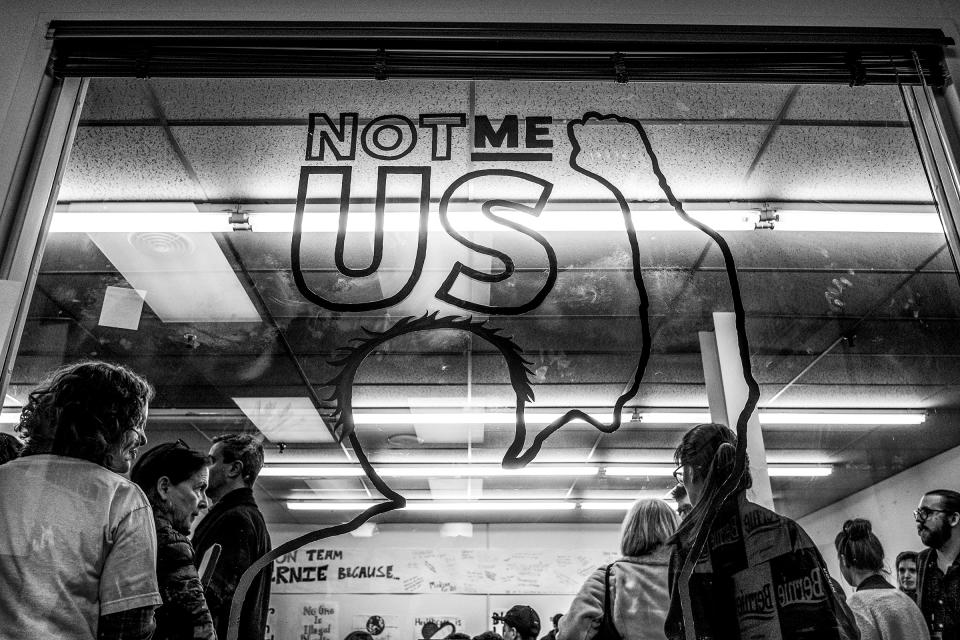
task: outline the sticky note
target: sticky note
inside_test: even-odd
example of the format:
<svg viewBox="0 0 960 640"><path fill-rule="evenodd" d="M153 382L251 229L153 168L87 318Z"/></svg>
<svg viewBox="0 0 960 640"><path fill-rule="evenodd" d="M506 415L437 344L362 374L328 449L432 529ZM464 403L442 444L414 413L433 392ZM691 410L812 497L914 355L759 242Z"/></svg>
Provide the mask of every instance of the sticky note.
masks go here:
<svg viewBox="0 0 960 640"><path fill-rule="evenodd" d="M101 326L132 330L137 330L142 312L145 297L147 292L143 290L112 286L108 286L106 290L99 320L99 325Z"/></svg>

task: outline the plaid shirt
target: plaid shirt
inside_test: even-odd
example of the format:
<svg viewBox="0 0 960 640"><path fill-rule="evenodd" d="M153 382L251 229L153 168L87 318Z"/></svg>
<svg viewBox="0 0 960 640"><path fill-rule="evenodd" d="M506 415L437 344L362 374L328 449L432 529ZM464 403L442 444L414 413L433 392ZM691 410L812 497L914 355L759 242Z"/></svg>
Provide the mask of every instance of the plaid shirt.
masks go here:
<svg viewBox="0 0 960 640"><path fill-rule="evenodd" d="M154 606L130 609L100 617L98 623L98 640L150 640L155 627L154 618Z"/></svg>
<svg viewBox="0 0 960 640"><path fill-rule="evenodd" d="M918 582L917 593L918 603L930 629L931 637L941 637L945 640L960 640L960 557L956 558L944 575L938 565L936 552L932 549L926 549L918 555ZM934 635L939 631L943 636Z"/></svg>

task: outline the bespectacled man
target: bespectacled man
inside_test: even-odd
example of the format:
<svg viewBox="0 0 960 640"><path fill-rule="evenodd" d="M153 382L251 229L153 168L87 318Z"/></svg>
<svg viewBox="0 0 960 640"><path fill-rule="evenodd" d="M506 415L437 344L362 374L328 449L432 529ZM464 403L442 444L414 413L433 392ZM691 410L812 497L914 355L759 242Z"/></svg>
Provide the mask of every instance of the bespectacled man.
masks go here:
<svg viewBox="0 0 960 640"><path fill-rule="evenodd" d="M960 564L957 559L960 552L960 492L942 489L926 492L914 513L914 517L920 539L927 548L920 552L917 559L917 601L930 628L931 637L949 639L960 637Z"/></svg>

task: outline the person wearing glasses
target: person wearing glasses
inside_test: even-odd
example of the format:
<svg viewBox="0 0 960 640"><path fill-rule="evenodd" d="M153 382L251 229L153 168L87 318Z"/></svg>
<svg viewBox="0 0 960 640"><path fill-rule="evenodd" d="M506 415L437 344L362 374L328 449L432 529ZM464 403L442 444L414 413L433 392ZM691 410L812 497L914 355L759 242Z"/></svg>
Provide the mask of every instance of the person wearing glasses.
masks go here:
<svg viewBox="0 0 960 640"><path fill-rule="evenodd" d="M914 512L914 516L920 540L927 548L920 552L917 559L917 602L929 627L931 638L949 640L960 638L960 563L958 559L960 552L960 492L941 489L927 492Z"/></svg>
<svg viewBox="0 0 960 640"><path fill-rule="evenodd" d="M124 476L146 442L145 426L153 390L148 382L124 366L94 361L67 365L55 371L29 395L16 429L27 443L20 457L0 466L0 634L3 638L30 640L46 638L73 640L148 639L154 628L154 609L161 603L156 574L156 539L151 508L142 490Z"/></svg>
<svg viewBox="0 0 960 640"><path fill-rule="evenodd" d="M699 424L686 433L675 451L676 479L686 487L693 508L670 540L672 547L669 576L671 599L665 625L668 640L684 640L687 636L686 621L692 621L697 640L729 640L761 638L784 640L846 640L860 638L852 612L834 590L822 556L806 532L794 521L746 500L746 492L752 484L748 465L740 477L734 477L737 437L731 429L719 423ZM703 527L709 527L702 552L691 558L693 546ZM689 559L692 569L688 584L681 584L681 575ZM728 479L732 485L730 493L725 496L719 492Z"/></svg>
<svg viewBox="0 0 960 640"><path fill-rule="evenodd" d="M156 629L152 640L216 640L213 621L203 594L203 588L194 563L194 551L189 538L192 524L207 505L206 491L211 460L206 453L189 448L181 439L173 443L166 443L155 446L142 455L132 468L131 478L146 494L153 509L158 544L157 559L158 586L164 604L155 611Z"/></svg>
<svg viewBox="0 0 960 640"><path fill-rule="evenodd" d="M855 588L855 593L848 598L847 602L854 614L861 633L861 640L899 640L904 639L927 640L929 636L922 614L913 599L889 583L884 577L884 550L877 536L873 533L870 520L855 518L846 521L834 539L841 573L848 584Z"/></svg>

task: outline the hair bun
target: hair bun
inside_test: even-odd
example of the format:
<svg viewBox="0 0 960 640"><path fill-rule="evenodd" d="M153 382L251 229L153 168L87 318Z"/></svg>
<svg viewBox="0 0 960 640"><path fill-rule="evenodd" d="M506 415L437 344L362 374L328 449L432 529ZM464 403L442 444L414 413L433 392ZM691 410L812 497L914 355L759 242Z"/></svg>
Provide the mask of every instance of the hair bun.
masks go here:
<svg viewBox="0 0 960 640"><path fill-rule="evenodd" d="M859 518L848 520L843 524L843 530L850 539L865 539L869 537L872 531L872 526L869 520Z"/></svg>

